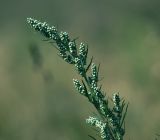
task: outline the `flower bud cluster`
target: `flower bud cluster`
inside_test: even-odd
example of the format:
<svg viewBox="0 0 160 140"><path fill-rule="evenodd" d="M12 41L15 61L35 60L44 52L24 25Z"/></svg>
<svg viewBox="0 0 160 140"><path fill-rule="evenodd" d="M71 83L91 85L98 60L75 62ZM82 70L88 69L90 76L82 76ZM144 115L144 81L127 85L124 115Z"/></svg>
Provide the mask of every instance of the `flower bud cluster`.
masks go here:
<svg viewBox="0 0 160 140"><path fill-rule="evenodd" d="M81 60L78 56L76 59L75 57L75 66L79 74L83 76L85 73L85 69L82 63L81 64Z"/></svg>
<svg viewBox="0 0 160 140"><path fill-rule="evenodd" d="M79 57L81 60L84 66L85 64L86 66L86 62L88 51L88 46L87 46L83 43L81 43L79 49Z"/></svg>
<svg viewBox="0 0 160 140"><path fill-rule="evenodd" d="M92 62L91 68L91 72L92 80L95 80L96 83L98 80L98 73L96 65L93 63Z"/></svg>
<svg viewBox="0 0 160 140"><path fill-rule="evenodd" d="M84 87L84 85L83 87L77 79L73 79L73 82L75 87L80 94L84 95L88 94L85 92L87 92Z"/></svg>
<svg viewBox="0 0 160 140"><path fill-rule="evenodd" d="M41 23L43 22L40 22L37 20L31 18L27 18L27 22L37 31L39 31L46 37L50 39L57 40L58 38L58 34L57 30L53 25L52 27L48 26L49 25L45 22Z"/></svg>
<svg viewBox="0 0 160 140"><path fill-rule="evenodd" d="M93 62L91 65L91 76L87 78L89 78L89 83L90 81L91 88L93 92L94 104L96 104L97 109L99 109L101 113L105 116L106 116L107 106L106 100L104 99L105 97L103 93L104 92L102 92L100 87L98 87L98 71L96 66Z"/></svg>
<svg viewBox="0 0 160 140"><path fill-rule="evenodd" d="M37 20L30 18L28 18L27 21L31 26L32 27L37 31L38 31L47 38L55 41L57 45L57 47L59 50L60 51L59 54L65 61L71 64L74 64L74 60L72 56L73 55L68 54L67 51L69 51L69 46L70 48L70 53L73 53L73 48L75 49L76 48L74 44L74 47L73 47L73 43L70 41L69 36L67 32L63 32L59 33L58 32L56 28L57 27L51 26L51 27L45 22L40 22Z"/></svg>
<svg viewBox="0 0 160 140"><path fill-rule="evenodd" d="M103 100L99 100L99 107L101 112L105 117L106 113L106 106L104 105L104 101Z"/></svg>
<svg viewBox="0 0 160 140"><path fill-rule="evenodd" d="M71 55L67 55L66 52L62 51L60 51L59 54L59 56L63 58L66 62L70 64L74 64L74 63L73 59Z"/></svg>
<svg viewBox="0 0 160 140"><path fill-rule="evenodd" d="M77 55L77 50L75 41L70 41L68 45L69 47L69 51L72 55L76 57Z"/></svg>
<svg viewBox="0 0 160 140"><path fill-rule="evenodd" d="M89 83L90 81L91 87L92 89L97 88L98 76L98 72L95 64L93 62L91 65L91 76L87 78L89 78Z"/></svg>
<svg viewBox="0 0 160 140"><path fill-rule="evenodd" d="M107 139L106 130L106 123L104 123L100 120L94 117L92 117L90 116L87 120L86 118L86 123L87 123L100 129L101 138L105 140L107 140L106 137Z"/></svg>
<svg viewBox="0 0 160 140"><path fill-rule="evenodd" d="M118 113L119 112L121 111L120 102L121 101L119 96L120 95L116 93L114 94L113 95L113 99L114 107L114 111Z"/></svg>
<svg viewBox="0 0 160 140"><path fill-rule="evenodd" d="M61 43L62 41L64 45L67 45L70 41L69 36L67 32L60 32L59 37L60 35Z"/></svg>

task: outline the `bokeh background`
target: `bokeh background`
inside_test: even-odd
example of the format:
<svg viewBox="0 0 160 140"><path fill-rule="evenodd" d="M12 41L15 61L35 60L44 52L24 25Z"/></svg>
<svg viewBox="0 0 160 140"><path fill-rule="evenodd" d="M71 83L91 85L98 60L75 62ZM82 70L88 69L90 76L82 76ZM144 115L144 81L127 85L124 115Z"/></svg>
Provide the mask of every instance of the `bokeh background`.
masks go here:
<svg viewBox="0 0 160 140"><path fill-rule="evenodd" d="M72 38L79 37L77 43L83 42L89 44L89 59L92 55L96 64L101 63L100 75L103 79L101 82L106 93L110 96L115 92L120 92L120 95L126 99L130 104L126 121L126 140L134 140L138 139L153 140L156 138L156 134L160 132L160 13L160 0L79 0L1 0L0 1L0 140L89 140L88 134L97 135L90 127L85 124L85 119L95 111L92 105L83 97L77 93L72 84L72 78L78 77L73 67L66 63L57 56L57 51L52 45L45 41L43 37L36 33L26 24L26 17L33 17L39 20L44 21L56 26L60 30L69 32Z"/></svg>

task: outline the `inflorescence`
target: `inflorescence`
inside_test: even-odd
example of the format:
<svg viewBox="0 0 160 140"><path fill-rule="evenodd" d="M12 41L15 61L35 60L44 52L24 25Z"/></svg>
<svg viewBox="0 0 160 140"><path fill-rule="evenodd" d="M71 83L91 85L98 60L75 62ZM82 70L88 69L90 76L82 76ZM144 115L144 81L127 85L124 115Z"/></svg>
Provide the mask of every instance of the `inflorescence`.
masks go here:
<svg viewBox="0 0 160 140"><path fill-rule="evenodd" d="M88 47L89 46L83 43L80 43L79 48L76 43L76 39L70 39L68 33L66 32L58 32L58 31L55 26L50 26L45 22L43 23L37 20L28 17L27 21L31 26L33 28L37 31L41 33L44 37L53 41L57 44L57 48L59 52L58 52L60 57L68 63L74 65L77 71L82 77L82 78L81 82L76 79L73 79L73 82L76 89L79 93L88 98L89 102L90 102L94 105L98 112L101 117L101 119L97 119L96 117L90 117L85 121L92 126L94 126L100 130L100 137L105 140L123 140L123 135L124 137L125 131L124 120L127 112L128 104L126 105L125 101L120 98L119 94L115 93L113 96L112 103L113 101L113 107L108 106L109 101L106 97L104 93L98 83L99 81L99 66L97 67L93 62L92 63L93 59L92 57L89 63L87 63ZM90 68L91 70L90 74L87 73Z"/></svg>

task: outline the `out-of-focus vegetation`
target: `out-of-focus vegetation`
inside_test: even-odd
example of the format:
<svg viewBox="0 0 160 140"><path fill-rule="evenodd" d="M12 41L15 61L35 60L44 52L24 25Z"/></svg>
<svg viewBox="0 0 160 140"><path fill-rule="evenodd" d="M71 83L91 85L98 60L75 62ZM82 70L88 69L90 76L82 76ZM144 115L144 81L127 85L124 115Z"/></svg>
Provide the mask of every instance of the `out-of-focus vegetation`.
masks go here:
<svg viewBox="0 0 160 140"><path fill-rule="evenodd" d="M126 139L141 139L150 140L156 137L155 133L160 133L160 66L160 8L160 1L156 0L149 1L149 0L112 1L106 0L99 1L83 0L71 0L65 1L60 0L20 1L16 0L12 1L0 1L0 2L0 96L0 139L3 140L45 140L50 140L54 139L59 140L89 140L88 134L94 134L94 131L85 125L85 118L90 114L95 111L86 99L77 94L72 85L72 79L77 76L76 72L59 58L55 53L56 49L49 44L43 41L39 41L39 36L35 35L26 23L26 17L33 17L57 26L61 30L66 30L70 35L79 37L78 42L83 41L89 44L90 56L96 56L96 62L101 64L101 69L103 88L109 96L114 92L119 91L121 96L130 102L126 124Z"/></svg>

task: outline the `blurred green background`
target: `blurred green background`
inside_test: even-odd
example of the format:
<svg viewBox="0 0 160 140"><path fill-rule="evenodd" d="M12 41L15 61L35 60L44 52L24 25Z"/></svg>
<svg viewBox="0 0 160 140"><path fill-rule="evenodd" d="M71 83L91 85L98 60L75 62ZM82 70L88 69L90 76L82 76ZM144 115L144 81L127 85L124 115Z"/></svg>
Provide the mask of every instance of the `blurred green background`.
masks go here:
<svg viewBox="0 0 160 140"><path fill-rule="evenodd" d="M36 33L26 24L26 17L32 17L58 27L58 29L69 32L72 38L79 37L78 43L83 42L89 44L89 57L94 56L94 62L101 63L100 77L104 77L102 81L104 90L110 96L115 92L120 92L120 95L130 102L128 113L126 120L126 140L137 140L135 139L155 140L155 133L160 133L160 13L160 0L154 0L86 0L15 0L11 1L7 0L0 0L0 140L89 140L88 134L97 134L90 127L85 124L85 119L95 111L92 105L82 96L78 95L72 84L72 78L78 77L72 66L66 63L57 56L57 50L52 45L47 42L43 41L43 37Z"/></svg>

